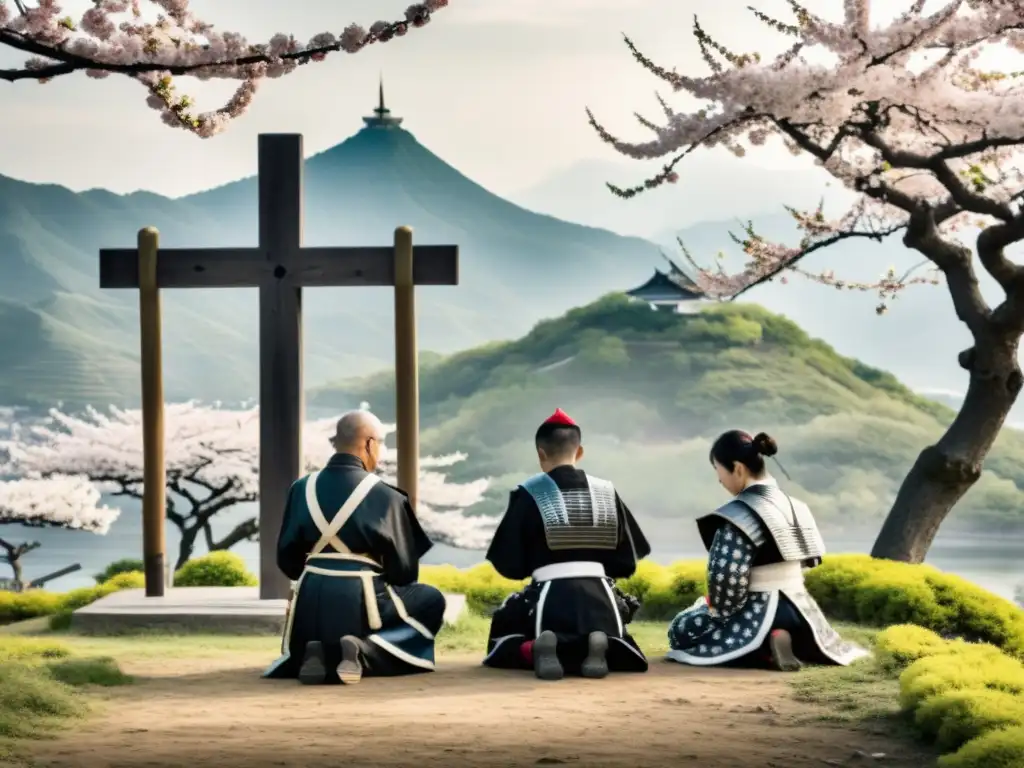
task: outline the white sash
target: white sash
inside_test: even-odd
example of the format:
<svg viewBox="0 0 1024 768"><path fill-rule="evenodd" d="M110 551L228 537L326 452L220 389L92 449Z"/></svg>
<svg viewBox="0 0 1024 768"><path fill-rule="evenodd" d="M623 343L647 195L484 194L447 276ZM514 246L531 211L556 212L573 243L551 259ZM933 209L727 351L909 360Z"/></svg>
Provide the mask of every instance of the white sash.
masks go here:
<svg viewBox="0 0 1024 768"><path fill-rule="evenodd" d="M308 564L309 559L316 557L335 558L378 565L372 558L352 552L338 537L338 533L380 479L376 474L370 473L359 483L328 524L316 495L315 484L320 472L313 472L306 480L305 497L311 518L322 535L307 556L307 563L303 574L310 572L330 577L357 578L362 582L365 608L370 629L379 630L382 624L373 584L374 572L368 570L358 571L335 571ZM291 629L292 613L289 613L284 644L286 648ZM335 551L327 554L323 551L329 544ZM296 594L302 581L301 577L295 588Z"/></svg>
<svg viewBox="0 0 1024 768"><path fill-rule="evenodd" d="M805 589L803 573L801 563L789 561L754 567L750 569L748 590L752 592L795 591L799 592Z"/></svg>
<svg viewBox="0 0 1024 768"><path fill-rule="evenodd" d="M315 485L320 472L314 472L306 479L305 498L312 520L322 535L309 553L308 557L319 555L329 544L338 554L352 554L348 547L338 538L337 534L380 479L376 474L370 473L359 483L329 523L320 506L316 494Z"/></svg>

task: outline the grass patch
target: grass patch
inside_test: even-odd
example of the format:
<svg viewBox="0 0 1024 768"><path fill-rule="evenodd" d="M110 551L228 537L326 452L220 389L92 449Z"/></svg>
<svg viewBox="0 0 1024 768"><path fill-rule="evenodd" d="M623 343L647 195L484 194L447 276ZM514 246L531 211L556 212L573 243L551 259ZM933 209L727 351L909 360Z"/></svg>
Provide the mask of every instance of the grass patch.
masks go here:
<svg viewBox="0 0 1024 768"><path fill-rule="evenodd" d="M115 686L130 683L132 679L123 673L112 658L76 658L71 646L57 638L20 635L1 635L0 640L0 764L10 765L17 758L16 739L48 737L68 720L83 717L89 710L89 704L75 689L86 686Z"/></svg>
<svg viewBox="0 0 1024 768"><path fill-rule="evenodd" d="M105 687L112 687L130 684L133 680L131 676L124 673L113 658L106 657L77 659L71 658L49 664L48 669L53 678L66 685L76 687L91 685Z"/></svg>
<svg viewBox="0 0 1024 768"><path fill-rule="evenodd" d="M818 719L835 722L895 721L900 711L898 701L899 683L874 657L859 661L847 667L826 666L805 668L791 678L795 698L800 701L817 705L824 709ZM878 630L847 624L837 624L836 628L844 638L866 647L874 646Z"/></svg>

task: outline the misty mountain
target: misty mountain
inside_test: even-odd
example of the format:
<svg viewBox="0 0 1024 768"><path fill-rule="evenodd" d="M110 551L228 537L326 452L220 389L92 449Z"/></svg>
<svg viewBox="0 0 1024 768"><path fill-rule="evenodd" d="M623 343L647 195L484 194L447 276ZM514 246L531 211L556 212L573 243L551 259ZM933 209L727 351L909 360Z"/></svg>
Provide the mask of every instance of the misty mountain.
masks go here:
<svg viewBox="0 0 1024 768"><path fill-rule="evenodd" d="M645 280L658 252L651 243L533 213L495 196L448 165L401 128L368 126L347 140L306 160L306 245L390 245L395 226L411 225L416 243L447 243L460 245L460 286L422 289L418 293L419 342L424 350L447 352L524 333L539 319L588 301L606 291L627 288ZM139 384L136 293L129 291L99 291L98 252L101 247L133 247L139 227L156 226L164 247L255 247L257 240L257 184L255 176L176 200L145 192L121 195L98 189L78 194L57 185L31 184L0 176L0 403L49 405L60 399L69 405L136 401ZM257 298L254 289L165 291L164 328L166 391L168 398L241 399L257 393ZM307 384L363 373L392 364L392 290L384 288L309 289L304 300Z"/></svg>
<svg viewBox="0 0 1024 768"><path fill-rule="evenodd" d="M611 183L623 188L634 187L659 171L662 164L593 159L577 162L548 176L538 183L511 196L512 200L525 208L584 225L606 228L622 234L649 237L656 233L683 228L705 221L715 221L729 215L748 218L780 212L783 205L812 206L817 204L828 178L816 169L805 171L783 171L767 169L724 153L700 152L689 157L677 167L681 178L676 185L665 185L628 200L619 199L605 185Z"/></svg>

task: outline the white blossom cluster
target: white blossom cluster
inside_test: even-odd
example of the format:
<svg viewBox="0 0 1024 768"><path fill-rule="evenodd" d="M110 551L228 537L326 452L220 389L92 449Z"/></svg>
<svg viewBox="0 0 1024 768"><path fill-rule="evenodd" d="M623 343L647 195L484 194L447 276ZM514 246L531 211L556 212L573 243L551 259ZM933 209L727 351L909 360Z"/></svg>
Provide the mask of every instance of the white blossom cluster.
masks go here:
<svg viewBox="0 0 1024 768"><path fill-rule="evenodd" d="M141 410L111 408L104 412L92 408L79 416L52 409L46 422L22 426L0 443L0 452L9 456L8 474L25 477L86 477L100 490L141 497L143 486L143 447ZM218 509L259 499L259 408L231 409L188 402L165 405L165 462L168 486L190 493L215 492ZM417 514L425 528L434 539L462 548L477 548L484 545L495 524L489 517L465 515L462 511L480 501L490 482L486 478L463 484L450 482L443 470L467 458L462 453L447 456L422 458ZM321 468L333 452L329 441L337 424L332 418L307 422L303 430L303 453L306 472ZM395 452L384 446L380 471L387 482L395 483Z"/></svg>
<svg viewBox="0 0 1024 768"><path fill-rule="evenodd" d="M749 262L739 275L701 268L697 283L712 297L728 298L786 269L812 250L853 234L877 238L906 226L915 207L922 202L935 211L940 233L954 232L967 225L982 227L1016 214L1024 188L1020 149L1024 142L1024 97L1019 72L1010 71L1015 58L1024 72L1024 4L1016 0L913 0L844 0L842 18L830 21L794 0L787 0L795 15L791 24L751 9L769 29L792 38L792 46L774 58L731 52L695 22L694 35L710 71L706 76L682 74L653 63L627 38L627 46L641 65L701 108L677 111L659 97L665 118L659 124L637 116L654 137L642 143L616 138L588 111L591 123L602 139L621 153L635 159L668 158L660 174L629 190L608 185L618 195L629 198L647 189L678 181L677 163L697 148L724 147L739 156L779 136L794 154L809 154L843 185L861 195L855 209L835 219L792 211L804 239L795 247L749 236L739 238ZM842 288L870 288L891 293L896 275L888 274L879 284L857 285L822 274L819 281ZM872 11L888 17L875 24ZM897 6L906 10L890 19Z"/></svg>
<svg viewBox="0 0 1024 768"><path fill-rule="evenodd" d="M401 21L377 21L368 29L352 23L339 34L324 31L304 43L289 34L278 33L267 42L251 43L236 32L220 31L193 15L188 0L93 0L92 6L77 20L66 14L57 0L0 0L0 44L31 55L22 69L0 70L0 79L11 81L32 79L43 82L79 70L96 79L119 73L137 79L147 89L147 103L159 112L167 125L184 128L205 139L224 130L232 119L248 110L261 79L285 76L309 61L319 61L332 52L356 53L374 42L385 42L429 23L432 13L446 7L449 0L423 0L408 7ZM172 77L181 74L241 81L236 91L221 109L195 114L191 98L175 93ZM155 10L155 18L149 20L143 11Z"/></svg>
<svg viewBox="0 0 1024 768"><path fill-rule="evenodd" d="M120 514L120 510L102 505L100 491L87 477L54 476L46 478L25 478L0 482L0 524L17 523L32 527L56 527L84 531L104 535Z"/></svg>

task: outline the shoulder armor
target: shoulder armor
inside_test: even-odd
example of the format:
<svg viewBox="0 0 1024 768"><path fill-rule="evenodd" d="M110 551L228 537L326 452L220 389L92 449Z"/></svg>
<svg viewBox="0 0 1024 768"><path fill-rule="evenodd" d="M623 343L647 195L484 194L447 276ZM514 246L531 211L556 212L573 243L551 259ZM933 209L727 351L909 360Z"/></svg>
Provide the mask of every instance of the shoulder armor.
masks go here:
<svg viewBox="0 0 1024 768"><path fill-rule="evenodd" d="M775 485L752 485L733 500L748 507L758 518L777 547L780 557L785 561L806 561L819 559L825 555L825 546L813 515L806 504L787 495Z"/></svg>
<svg viewBox="0 0 1024 768"><path fill-rule="evenodd" d="M552 551L576 549L615 549L618 541L618 512L614 487L609 481L587 476L587 488L561 489L548 473L540 473L529 478L520 485L533 499L537 506L544 526L547 544Z"/></svg>
<svg viewBox="0 0 1024 768"><path fill-rule="evenodd" d="M760 547L767 541L768 533L759 517L744 503L738 499L733 499L710 514L697 520L698 529L706 549L710 548L715 535L724 522L732 524L751 540L755 547Z"/></svg>

